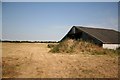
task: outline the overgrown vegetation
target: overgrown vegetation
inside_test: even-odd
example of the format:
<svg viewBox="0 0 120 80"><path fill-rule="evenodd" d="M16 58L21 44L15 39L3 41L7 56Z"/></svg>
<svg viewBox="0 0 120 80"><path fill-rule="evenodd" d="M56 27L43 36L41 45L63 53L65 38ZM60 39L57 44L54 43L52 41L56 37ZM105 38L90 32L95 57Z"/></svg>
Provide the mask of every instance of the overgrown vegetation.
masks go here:
<svg viewBox="0 0 120 80"><path fill-rule="evenodd" d="M115 50L103 49L103 48L99 46L94 44L94 43L86 41L80 40L67 39L63 41L58 44L53 46L53 44L51 48L50 46L48 47L52 49L50 51L50 52L55 53L70 53L70 54L74 53L78 54L79 53L84 53L82 54L86 53L84 54L88 53L86 54L96 55L97 53L97 55L112 54L114 53L116 56L120 51L120 49Z"/></svg>
<svg viewBox="0 0 120 80"><path fill-rule="evenodd" d="M48 48L52 48L56 46L55 44L48 44Z"/></svg>

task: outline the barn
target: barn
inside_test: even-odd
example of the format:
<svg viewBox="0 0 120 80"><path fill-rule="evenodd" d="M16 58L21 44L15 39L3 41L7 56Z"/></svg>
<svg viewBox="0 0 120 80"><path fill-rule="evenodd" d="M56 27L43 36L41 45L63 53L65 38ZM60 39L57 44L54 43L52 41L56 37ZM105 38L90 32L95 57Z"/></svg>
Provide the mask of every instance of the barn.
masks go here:
<svg viewBox="0 0 120 80"><path fill-rule="evenodd" d="M120 48L120 38L119 40L120 36L120 32L110 29L95 28L84 27L80 26L73 26L70 30L61 40L62 41L67 38L74 39L81 39L87 41L91 41L96 44L104 48L110 49L114 49L114 50L118 48L119 46Z"/></svg>

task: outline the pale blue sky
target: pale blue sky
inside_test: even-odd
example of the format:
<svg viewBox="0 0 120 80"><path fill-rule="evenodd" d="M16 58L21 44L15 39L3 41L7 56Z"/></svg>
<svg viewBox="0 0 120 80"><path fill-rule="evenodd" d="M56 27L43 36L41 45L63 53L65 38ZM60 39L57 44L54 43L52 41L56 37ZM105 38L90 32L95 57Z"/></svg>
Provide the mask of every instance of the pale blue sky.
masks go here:
<svg viewBox="0 0 120 80"><path fill-rule="evenodd" d="M2 39L2 2L0 2L0 39Z"/></svg>
<svg viewBox="0 0 120 80"><path fill-rule="evenodd" d="M54 40L59 41L69 30L73 25L80 25L94 27L104 28L108 28L117 30L118 28L118 3L116 2L105 2L101 3L97 2L85 2L87 3L79 2L63 2L57 3L59 2L46 2L48 3L42 2L3 2L2 7L2 27L3 34L2 38L5 40L38 40L42 41L47 40Z"/></svg>
<svg viewBox="0 0 120 80"><path fill-rule="evenodd" d="M4 2L119 2L119 0L1 0Z"/></svg>

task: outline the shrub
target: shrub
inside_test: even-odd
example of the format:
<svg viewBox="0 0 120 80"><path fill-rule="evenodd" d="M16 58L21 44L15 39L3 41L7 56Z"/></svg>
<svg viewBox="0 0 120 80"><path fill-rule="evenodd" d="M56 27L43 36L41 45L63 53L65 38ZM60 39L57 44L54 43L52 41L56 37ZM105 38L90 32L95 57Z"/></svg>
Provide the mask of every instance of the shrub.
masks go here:
<svg viewBox="0 0 120 80"><path fill-rule="evenodd" d="M50 52L57 53L61 52L59 50L59 48L57 44L55 47L50 50Z"/></svg>
<svg viewBox="0 0 120 80"><path fill-rule="evenodd" d="M48 44L48 48L53 48L55 45L56 44Z"/></svg>
<svg viewBox="0 0 120 80"><path fill-rule="evenodd" d="M120 50L120 47L119 47L115 50Z"/></svg>
<svg viewBox="0 0 120 80"><path fill-rule="evenodd" d="M109 55L114 54L118 54L120 51L120 50L115 50L103 49L103 48L99 46L94 44L93 42L85 41L84 41L80 39L80 40L67 39L63 41L58 44L53 46L53 45L50 46L49 44L49 47L52 47L50 51L50 52L57 53L82 53L94 55L102 55L111 54Z"/></svg>

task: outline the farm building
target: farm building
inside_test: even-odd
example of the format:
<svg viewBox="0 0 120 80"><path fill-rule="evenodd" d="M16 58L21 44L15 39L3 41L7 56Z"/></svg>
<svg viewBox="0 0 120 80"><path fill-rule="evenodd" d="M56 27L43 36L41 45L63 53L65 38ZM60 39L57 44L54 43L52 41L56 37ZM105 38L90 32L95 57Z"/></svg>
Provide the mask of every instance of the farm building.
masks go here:
<svg viewBox="0 0 120 80"><path fill-rule="evenodd" d="M104 48L111 49L115 49L119 47L120 47L120 38L119 40L120 36L120 32L114 30L108 29L95 28L91 28L79 26L73 26L70 30L63 38L61 41L62 41L66 38L75 39L81 39L87 41L91 41L96 44L103 47Z"/></svg>

